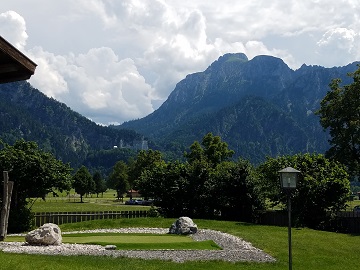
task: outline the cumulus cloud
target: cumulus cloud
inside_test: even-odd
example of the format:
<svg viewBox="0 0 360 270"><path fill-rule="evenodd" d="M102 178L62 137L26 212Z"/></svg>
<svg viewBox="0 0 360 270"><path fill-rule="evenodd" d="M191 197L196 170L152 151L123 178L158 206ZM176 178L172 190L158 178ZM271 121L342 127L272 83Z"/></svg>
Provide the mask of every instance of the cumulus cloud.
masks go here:
<svg viewBox="0 0 360 270"><path fill-rule="evenodd" d="M152 112L153 108L151 103L153 88L145 82L145 80L138 71L132 59L125 59L119 60L113 50L109 48L104 47L89 50L87 53L76 55L72 54L65 56L57 56L45 51L41 48L35 48L29 52L38 63L40 68L30 80L32 84L40 89L49 96L65 103L70 107L97 122L102 124L119 123L129 119L139 118Z"/></svg>
<svg viewBox="0 0 360 270"><path fill-rule="evenodd" d="M65 103L73 109L99 123L121 122L145 116L160 106L174 88L176 84L188 74L205 70L212 62L225 53L243 52L250 59L260 54L272 55L282 58L291 68L297 68L303 63L329 66L346 64L358 60L360 56L359 40L360 26L359 20L360 2L351 0L338 1L334 0L291 0L287 1L279 0L239 1L223 0L220 5L216 1L200 0L176 0L172 1L156 0L141 1L137 0L109 1L99 0L59 1L50 4L47 0L13 0L2 3L3 10L16 10L0 14L0 31L10 42L23 49L38 65L36 72L29 82L48 95ZM44 20L48 23L45 30ZM30 9L36 5L38 9ZM47 30L51 25L51 31Z"/></svg>
<svg viewBox="0 0 360 270"><path fill-rule="evenodd" d="M322 60L318 60L327 65L340 65L345 61L353 62L355 59L359 59L360 55L359 48L360 50L360 34L352 29L342 28L335 28L329 30L325 32L321 39L317 42L318 48L318 54L321 56Z"/></svg>
<svg viewBox="0 0 360 270"><path fill-rule="evenodd" d="M0 16L0 32L3 37L4 37L18 49L23 50L26 44L26 39L27 41L28 36L26 32L26 24L24 18L14 11L6 11L8 12L1 13Z"/></svg>

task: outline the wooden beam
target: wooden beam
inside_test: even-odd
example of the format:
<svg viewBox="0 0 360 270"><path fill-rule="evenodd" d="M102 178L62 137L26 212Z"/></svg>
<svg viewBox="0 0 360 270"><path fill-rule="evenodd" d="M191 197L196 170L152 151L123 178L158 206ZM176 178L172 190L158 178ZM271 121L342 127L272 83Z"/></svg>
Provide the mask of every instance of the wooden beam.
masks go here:
<svg viewBox="0 0 360 270"><path fill-rule="evenodd" d="M14 60L15 60L22 66L34 74L36 66L37 66L34 62L27 57L12 45L10 43L0 36L0 51L1 51L10 57Z"/></svg>
<svg viewBox="0 0 360 270"><path fill-rule="evenodd" d="M22 53L6 40L0 36L0 83L4 83L9 82L29 79L34 73L37 65L31 60Z"/></svg>
<svg viewBox="0 0 360 270"><path fill-rule="evenodd" d="M0 224L0 241L4 241L7 235L8 221L10 209L11 199L13 187L13 182L8 180L8 171L4 171L3 174L3 185L4 183L3 190L2 207L1 211Z"/></svg>
<svg viewBox="0 0 360 270"><path fill-rule="evenodd" d="M0 63L0 73L5 73L17 71L19 70L19 67L15 64L11 63L3 64Z"/></svg>

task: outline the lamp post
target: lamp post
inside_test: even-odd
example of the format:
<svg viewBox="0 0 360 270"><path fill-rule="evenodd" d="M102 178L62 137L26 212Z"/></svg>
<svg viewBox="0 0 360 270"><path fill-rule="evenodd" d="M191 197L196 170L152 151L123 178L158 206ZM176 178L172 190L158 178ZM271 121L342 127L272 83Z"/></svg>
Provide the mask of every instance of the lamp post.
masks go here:
<svg viewBox="0 0 360 270"><path fill-rule="evenodd" d="M292 270L292 253L291 232L291 193L296 189L297 185L299 171L293 168L289 167L286 168L279 171L280 177L280 182L282 190L287 194L288 202L288 233L289 263L289 270Z"/></svg>

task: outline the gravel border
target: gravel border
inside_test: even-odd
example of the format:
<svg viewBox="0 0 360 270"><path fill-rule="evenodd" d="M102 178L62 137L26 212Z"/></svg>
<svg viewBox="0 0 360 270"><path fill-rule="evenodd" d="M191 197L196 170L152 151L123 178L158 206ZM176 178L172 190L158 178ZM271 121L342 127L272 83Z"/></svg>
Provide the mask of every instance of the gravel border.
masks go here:
<svg viewBox="0 0 360 270"><path fill-rule="evenodd" d="M215 230L200 229L196 234L190 235L195 241L212 240L222 248L222 250L107 250L104 246L96 245L72 244L62 244L58 246L32 246L22 242L0 242L0 250L6 253L21 253L34 254L57 255L69 256L80 255L124 257L147 259L154 259L169 260L180 263L187 261L196 261L219 260L231 262L245 261L262 262L275 262L275 259L261 250L253 247L251 243L245 241L235 236ZM107 229L67 232L61 234L78 233L114 232L123 233L143 233L164 234L168 233L168 229L160 228L125 228L121 229Z"/></svg>

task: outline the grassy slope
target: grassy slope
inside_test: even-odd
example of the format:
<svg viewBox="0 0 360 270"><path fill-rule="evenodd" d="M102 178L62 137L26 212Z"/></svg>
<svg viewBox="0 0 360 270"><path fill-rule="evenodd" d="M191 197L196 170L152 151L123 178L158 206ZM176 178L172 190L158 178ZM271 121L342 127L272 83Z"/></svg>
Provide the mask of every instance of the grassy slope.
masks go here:
<svg viewBox="0 0 360 270"><path fill-rule="evenodd" d="M45 269L58 270L63 269L70 270L86 269L90 270L95 269L145 269L149 270L154 269L190 269L224 269L228 270L239 269L251 270L256 269L266 269L271 270L288 269L287 256L287 228L282 227L262 226L243 223L201 220L195 220L199 227L214 229L233 234L253 243L253 245L264 250L276 258L278 262L265 264L255 263L233 263L209 261L205 262L189 262L181 264L156 260L145 260L122 258L109 258L80 256L76 257L68 257L56 256L52 257L37 255L9 254L0 253L0 269L35 269L40 270ZM358 268L360 249L360 236L324 232L307 229L293 229L293 269L302 270L308 270L325 269L329 270L354 269ZM85 222L81 224L65 224L61 227L63 231L68 231L82 229L124 227L169 227L174 219L145 218L143 219L124 219L111 221L107 220Z"/></svg>

